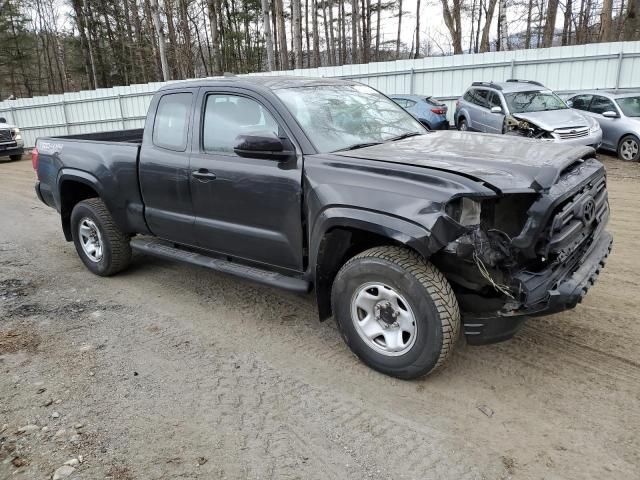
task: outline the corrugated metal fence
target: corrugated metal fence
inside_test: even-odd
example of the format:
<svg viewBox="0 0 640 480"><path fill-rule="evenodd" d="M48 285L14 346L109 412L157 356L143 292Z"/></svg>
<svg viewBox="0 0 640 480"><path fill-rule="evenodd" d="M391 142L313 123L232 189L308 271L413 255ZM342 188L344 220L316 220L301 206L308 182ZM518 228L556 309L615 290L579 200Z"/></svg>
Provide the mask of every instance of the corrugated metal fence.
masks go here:
<svg viewBox="0 0 640 480"><path fill-rule="evenodd" d="M353 65L263 73L254 75L290 75L349 78L368 84L388 94L412 93L432 95L449 103L451 115L454 100L474 81L500 81L510 78L519 78L536 80L561 93L598 88L640 88L640 42L620 42L540 49L471 54ZM148 105L153 94L163 83L135 85L0 102L0 115L22 128L26 146L33 146L38 136L60 135L142 127Z"/></svg>

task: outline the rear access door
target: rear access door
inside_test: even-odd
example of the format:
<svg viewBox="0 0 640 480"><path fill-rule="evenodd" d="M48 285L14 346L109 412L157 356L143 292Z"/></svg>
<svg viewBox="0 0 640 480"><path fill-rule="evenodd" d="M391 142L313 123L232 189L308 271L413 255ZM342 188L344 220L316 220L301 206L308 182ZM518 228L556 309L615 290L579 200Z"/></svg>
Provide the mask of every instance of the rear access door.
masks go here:
<svg viewBox="0 0 640 480"><path fill-rule="evenodd" d="M144 136L143 145L140 151L139 172L140 186L145 208L145 216L147 224L152 233L158 237L176 242L190 245L194 245L194 217L190 187L189 157L190 153L190 124L198 90L197 87L164 91L161 96L155 98L150 106Z"/></svg>
<svg viewBox="0 0 640 480"><path fill-rule="evenodd" d="M197 105L200 111L196 112L190 164L190 185L195 223L195 236L199 246L208 250L297 272L303 271L302 188L302 158L300 154L287 161L240 157L233 150L237 135L272 134L294 141L276 110L266 99L253 92L239 88L227 87L208 87L200 89Z"/></svg>

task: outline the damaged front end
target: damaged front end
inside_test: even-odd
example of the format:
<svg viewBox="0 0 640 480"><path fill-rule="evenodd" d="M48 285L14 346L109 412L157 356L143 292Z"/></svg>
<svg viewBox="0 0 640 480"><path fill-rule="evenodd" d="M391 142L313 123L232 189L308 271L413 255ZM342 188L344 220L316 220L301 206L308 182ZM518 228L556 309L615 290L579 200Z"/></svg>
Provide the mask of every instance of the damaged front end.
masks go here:
<svg viewBox="0 0 640 480"><path fill-rule="evenodd" d="M464 228L464 233L431 258L450 281L456 293L464 319L464 330L469 342L476 344L496 342L510 338L527 317L554 313L574 307L579 303L595 280L611 249L612 237L605 229L609 214L608 200L604 167L594 159L586 159L568 167L549 188L496 196L492 198L457 198L447 204L446 214Z"/></svg>
<svg viewBox="0 0 640 480"><path fill-rule="evenodd" d="M506 134L536 139L554 139L552 132L541 127L527 120L521 119L513 115L506 115L505 120L504 133Z"/></svg>

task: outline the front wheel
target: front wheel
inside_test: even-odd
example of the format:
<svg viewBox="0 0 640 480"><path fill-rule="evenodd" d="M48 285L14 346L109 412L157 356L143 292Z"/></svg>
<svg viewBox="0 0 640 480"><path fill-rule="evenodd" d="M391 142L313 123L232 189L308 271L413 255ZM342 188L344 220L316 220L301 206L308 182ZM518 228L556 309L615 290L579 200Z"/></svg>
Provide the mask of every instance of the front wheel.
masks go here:
<svg viewBox="0 0 640 480"><path fill-rule="evenodd" d="M22 155L10 155L9 157L11 161L19 161L22 157Z"/></svg>
<svg viewBox="0 0 640 480"><path fill-rule="evenodd" d="M339 329L346 343L357 356L370 367L383 373L404 379L410 379L431 373L443 366L451 354L460 329L460 316L458 304L450 285L440 271L413 251L400 247L385 246L370 249L354 257L343 266L336 277L332 289L332 306Z"/></svg>
<svg viewBox="0 0 640 480"><path fill-rule="evenodd" d="M463 116L459 121L458 124L458 129L461 131L468 131L469 129L467 121Z"/></svg>
<svg viewBox="0 0 640 480"><path fill-rule="evenodd" d="M87 268L96 275L109 276L125 269L131 261L131 249L128 236L122 232L114 222L104 202L98 198L92 198L78 203L73 209L71 216L71 230L74 243L78 254Z"/></svg>
<svg viewBox="0 0 640 480"><path fill-rule="evenodd" d="M636 136L632 135L627 135L621 139L618 148L618 156L621 160L633 162L636 162L640 160L640 140Z"/></svg>

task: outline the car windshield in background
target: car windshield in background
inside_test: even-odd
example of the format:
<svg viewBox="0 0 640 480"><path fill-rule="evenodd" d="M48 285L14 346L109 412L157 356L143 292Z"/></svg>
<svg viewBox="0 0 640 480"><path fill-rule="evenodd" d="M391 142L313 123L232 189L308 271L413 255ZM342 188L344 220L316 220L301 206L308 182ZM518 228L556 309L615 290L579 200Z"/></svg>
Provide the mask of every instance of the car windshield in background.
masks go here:
<svg viewBox="0 0 640 480"><path fill-rule="evenodd" d="M625 116L630 117L640 117L640 96L634 97L627 97L615 99L620 108L623 112Z"/></svg>
<svg viewBox="0 0 640 480"><path fill-rule="evenodd" d="M511 113L522 113L567 109L566 104L556 95L552 92L547 90L541 91L529 91L504 94Z"/></svg>
<svg viewBox="0 0 640 480"><path fill-rule="evenodd" d="M395 103L371 88L363 85L320 85L280 89L275 92L288 108L317 149L322 153L332 152L372 144L381 143L401 136L426 133L424 129L414 118Z"/></svg>

